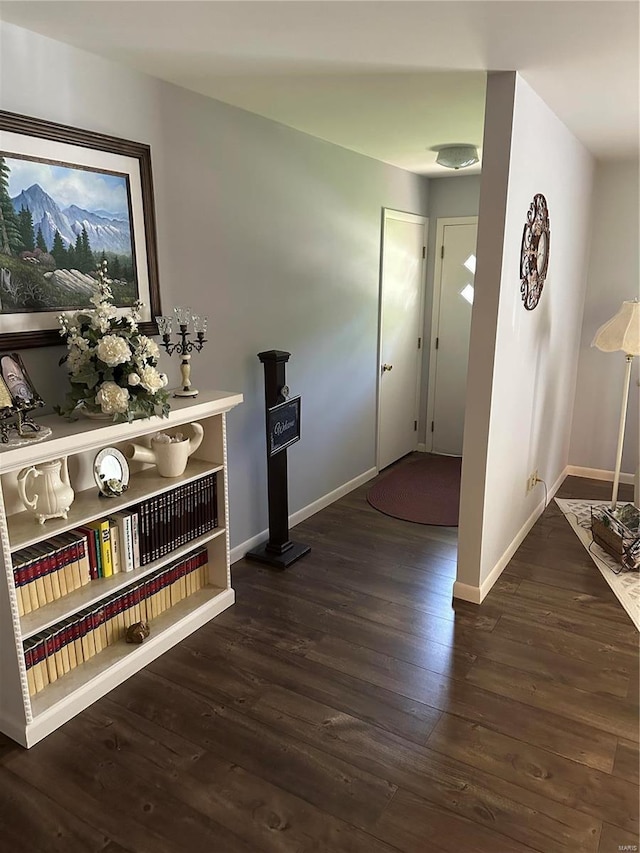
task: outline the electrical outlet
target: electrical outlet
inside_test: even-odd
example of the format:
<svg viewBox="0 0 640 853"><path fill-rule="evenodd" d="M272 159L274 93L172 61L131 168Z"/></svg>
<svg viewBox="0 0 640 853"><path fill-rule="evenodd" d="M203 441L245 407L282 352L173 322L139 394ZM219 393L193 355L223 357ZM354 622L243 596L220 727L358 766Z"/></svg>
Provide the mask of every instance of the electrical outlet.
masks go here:
<svg viewBox="0 0 640 853"><path fill-rule="evenodd" d="M530 475L527 480L527 493L533 490L538 480L538 469L535 469Z"/></svg>

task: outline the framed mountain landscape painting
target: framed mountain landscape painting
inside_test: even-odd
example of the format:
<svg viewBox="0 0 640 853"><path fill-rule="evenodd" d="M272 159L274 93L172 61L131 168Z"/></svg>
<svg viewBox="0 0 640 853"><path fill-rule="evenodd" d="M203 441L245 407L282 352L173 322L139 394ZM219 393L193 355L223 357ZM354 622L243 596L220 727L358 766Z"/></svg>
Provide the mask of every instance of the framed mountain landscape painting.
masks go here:
<svg viewBox="0 0 640 853"><path fill-rule="evenodd" d="M62 312L94 307L91 300L98 290L98 269L106 260L116 307L123 311L138 301L143 304L140 328L146 334L157 334L155 317L161 315L157 265L154 208L150 148L145 145L0 110L0 349L19 349L60 343L58 317Z"/></svg>

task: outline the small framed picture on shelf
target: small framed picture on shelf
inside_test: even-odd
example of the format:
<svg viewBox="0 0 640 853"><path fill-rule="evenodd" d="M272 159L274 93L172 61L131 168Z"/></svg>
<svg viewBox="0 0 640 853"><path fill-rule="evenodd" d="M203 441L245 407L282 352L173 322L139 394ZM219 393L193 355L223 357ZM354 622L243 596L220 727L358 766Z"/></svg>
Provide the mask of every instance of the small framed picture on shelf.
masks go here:
<svg viewBox="0 0 640 853"><path fill-rule="evenodd" d="M2 382L0 386L0 407L4 408L8 402L8 408L22 411L34 409L43 406L44 402L35 388L20 355L15 352L0 353L0 375Z"/></svg>

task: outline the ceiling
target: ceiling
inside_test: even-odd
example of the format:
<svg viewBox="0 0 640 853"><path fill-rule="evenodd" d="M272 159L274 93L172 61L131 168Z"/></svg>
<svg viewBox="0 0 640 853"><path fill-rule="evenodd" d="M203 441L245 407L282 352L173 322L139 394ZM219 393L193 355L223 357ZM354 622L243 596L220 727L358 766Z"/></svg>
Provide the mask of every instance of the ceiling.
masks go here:
<svg viewBox="0 0 640 853"><path fill-rule="evenodd" d="M200 0L86 0L79 2L1 0L0 18L200 93L237 106L366 155L429 176L454 174L436 164L432 146L458 142L482 145L486 70L517 70L596 157L603 159L629 158L638 154L639 96L639 3L590 0L514 0L435 2L428 0L279 0ZM465 175L479 170L479 166L464 170Z"/></svg>

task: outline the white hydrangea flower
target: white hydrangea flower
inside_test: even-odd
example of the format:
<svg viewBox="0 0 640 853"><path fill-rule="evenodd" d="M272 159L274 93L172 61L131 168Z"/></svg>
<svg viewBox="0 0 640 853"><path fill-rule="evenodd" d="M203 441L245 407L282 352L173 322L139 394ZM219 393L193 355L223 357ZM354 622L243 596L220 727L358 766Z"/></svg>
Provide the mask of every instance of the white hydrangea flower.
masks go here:
<svg viewBox="0 0 640 853"><path fill-rule="evenodd" d="M95 397L96 402L104 413L109 414L123 413L127 411L129 402L129 392L126 388L122 388L116 383L112 381L104 381L100 387Z"/></svg>
<svg viewBox="0 0 640 853"><path fill-rule="evenodd" d="M159 348L155 341L144 335L139 335L138 342L136 349L136 357L144 360L153 359L157 360L160 356Z"/></svg>
<svg viewBox="0 0 640 853"><path fill-rule="evenodd" d="M116 335L105 335L98 344L96 349L97 357L107 365L112 367L129 361L131 357L131 350L127 341L123 338Z"/></svg>
<svg viewBox="0 0 640 853"><path fill-rule="evenodd" d="M88 349L88 343L83 339L79 339L85 346L70 346L67 358L67 364L72 374L75 375L81 371L85 367L91 356L91 354Z"/></svg>
<svg viewBox="0 0 640 853"><path fill-rule="evenodd" d="M128 375L127 381L129 385L133 386L137 386L141 384L141 379L138 373L133 372Z"/></svg>
<svg viewBox="0 0 640 853"><path fill-rule="evenodd" d="M154 367L148 366L140 371L140 383L149 393L154 394L164 386L162 375Z"/></svg>

